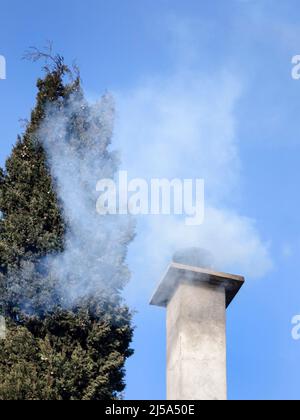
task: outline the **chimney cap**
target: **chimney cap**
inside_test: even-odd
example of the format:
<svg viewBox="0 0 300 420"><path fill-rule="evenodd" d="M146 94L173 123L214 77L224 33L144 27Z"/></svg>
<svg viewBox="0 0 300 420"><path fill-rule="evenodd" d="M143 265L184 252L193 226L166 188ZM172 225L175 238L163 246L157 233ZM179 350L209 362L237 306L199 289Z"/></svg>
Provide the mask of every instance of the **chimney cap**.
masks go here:
<svg viewBox="0 0 300 420"><path fill-rule="evenodd" d="M188 283L195 284L202 282L217 286L224 287L226 294L226 308L228 307L245 282L244 277L225 273L217 272L209 269L180 264L172 262L151 300L150 304L154 306L166 307L171 299L180 283Z"/></svg>

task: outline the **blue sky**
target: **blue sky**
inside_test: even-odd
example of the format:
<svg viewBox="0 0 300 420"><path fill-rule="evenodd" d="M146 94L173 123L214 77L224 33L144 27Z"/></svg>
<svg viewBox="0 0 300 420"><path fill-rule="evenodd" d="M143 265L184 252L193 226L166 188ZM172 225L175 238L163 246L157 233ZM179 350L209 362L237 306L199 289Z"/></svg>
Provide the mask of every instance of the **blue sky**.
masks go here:
<svg viewBox="0 0 300 420"><path fill-rule="evenodd" d="M300 248L300 228L299 199L296 184L300 172L299 157L300 150L298 109L300 101L300 82L291 78L291 58L300 53L299 6L297 0L134 0L40 1L1 0L0 52L7 60L7 80L0 82L0 160L2 164L22 128L20 119L27 118L34 104L36 79L40 73L40 66L21 60L23 53L30 46L42 46L52 39L56 50L63 54L68 62L76 61L80 67L87 95L93 99L107 89L115 93L118 109L115 145L123 155L123 168L138 176L166 176L203 177L207 180L209 205L208 226L192 234L190 239L193 244L198 234L214 249L221 266L231 271L245 274L247 283L228 311L228 375L229 395L230 399L300 399L300 370L299 365L300 343L291 339L291 318L300 312L300 287L297 265ZM163 310L149 307L148 301L180 237L169 233L174 227L173 221L143 221L139 223L137 239L130 249L129 264L134 276L125 294L129 303L136 311L135 356L128 362L126 399L165 399L165 314ZM163 251L158 259L155 241L162 243ZM152 145L157 154L150 154Z"/></svg>

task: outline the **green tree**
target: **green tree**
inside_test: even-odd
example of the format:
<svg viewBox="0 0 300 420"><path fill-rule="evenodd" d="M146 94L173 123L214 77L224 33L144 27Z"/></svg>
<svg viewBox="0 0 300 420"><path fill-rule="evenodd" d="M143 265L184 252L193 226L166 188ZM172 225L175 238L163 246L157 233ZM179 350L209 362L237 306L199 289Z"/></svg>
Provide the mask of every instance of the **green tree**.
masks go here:
<svg viewBox="0 0 300 420"><path fill-rule="evenodd" d="M0 345L0 399L27 400L92 400L120 398L125 387L124 379L125 373L124 367L126 359L132 355L130 347L133 332L131 314L121 297L124 279L120 280L120 284L113 284L111 290L79 299L71 307L65 308L56 292L56 279L49 275L43 263L43 257L64 251L65 236L68 229L68 220L64 220L63 210L55 191L55 181L51 176L42 142L38 140L36 134L44 120L47 107L52 103L58 109L63 108L73 94L83 98L79 75L74 76L60 56L52 57L53 65L45 67L45 77L37 82L38 91L36 104L24 134L18 141L6 163L5 169L0 171L0 301L8 326L7 338ZM72 130L86 127L85 110L78 110L78 115L73 115ZM125 246L133 239L133 232L128 233ZM85 140L81 130L77 138ZM108 141L105 145L104 156L109 145Z"/></svg>

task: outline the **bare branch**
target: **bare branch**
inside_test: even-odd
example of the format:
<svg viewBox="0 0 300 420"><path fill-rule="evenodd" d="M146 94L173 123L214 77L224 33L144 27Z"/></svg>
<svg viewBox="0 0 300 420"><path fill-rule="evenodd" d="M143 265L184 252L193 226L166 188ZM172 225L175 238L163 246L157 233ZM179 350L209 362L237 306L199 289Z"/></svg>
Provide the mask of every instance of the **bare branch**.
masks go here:
<svg viewBox="0 0 300 420"><path fill-rule="evenodd" d="M64 59L61 55L53 53L53 43L50 41L48 41L46 46L41 50L36 47L31 47L27 50L23 56L23 59L29 60L33 62L36 62L40 60L44 60L45 64L45 68L46 72L50 72L55 68L63 73L67 73L72 74L68 67L64 63Z"/></svg>

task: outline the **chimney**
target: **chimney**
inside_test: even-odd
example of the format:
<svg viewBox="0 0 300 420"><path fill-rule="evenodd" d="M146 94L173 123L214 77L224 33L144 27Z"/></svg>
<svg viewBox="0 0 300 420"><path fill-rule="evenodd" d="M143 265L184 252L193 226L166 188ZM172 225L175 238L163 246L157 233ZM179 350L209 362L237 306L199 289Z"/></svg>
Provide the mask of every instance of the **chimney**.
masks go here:
<svg viewBox="0 0 300 420"><path fill-rule="evenodd" d="M201 264L207 267L209 258L207 253L194 248L176 254L163 279L151 301L151 305L167 308L167 400L227 400L226 361L226 309L232 301L244 282L244 277L216 272L209 268L201 268Z"/></svg>

